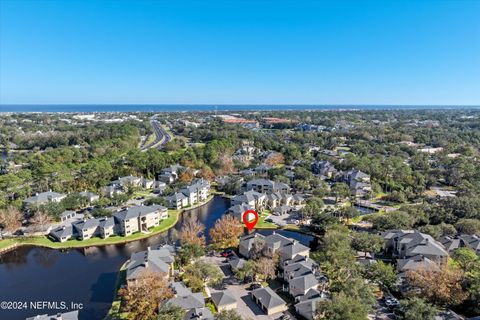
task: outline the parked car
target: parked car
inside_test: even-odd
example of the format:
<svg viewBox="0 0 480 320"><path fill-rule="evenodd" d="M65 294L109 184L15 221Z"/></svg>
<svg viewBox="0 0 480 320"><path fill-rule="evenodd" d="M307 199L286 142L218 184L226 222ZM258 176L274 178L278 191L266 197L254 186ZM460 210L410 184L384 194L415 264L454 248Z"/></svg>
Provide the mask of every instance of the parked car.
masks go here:
<svg viewBox="0 0 480 320"><path fill-rule="evenodd" d="M233 250L226 250L222 252L221 255L222 257L226 257L227 258L233 256L234 254Z"/></svg>
<svg viewBox="0 0 480 320"><path fill-rule="evenodd" d="M252 283L248 288L247 290L255 290L263 287L262 286L262 285L258 283Z"/></svg>
<svg viewBox="0 0 480 320"><path fill-rule="evenodd" d="M286 313L283 313L280 318L277 319L282 320L290 320L292 319L290 315Z"/></svg>
<svg viewBox="0 0 480 320"><path fill-rule="evenodd" d="M385 305L390 308L396 308L400 306L400 302L396 299L392 297L386 297L385 300Z"/></svg>

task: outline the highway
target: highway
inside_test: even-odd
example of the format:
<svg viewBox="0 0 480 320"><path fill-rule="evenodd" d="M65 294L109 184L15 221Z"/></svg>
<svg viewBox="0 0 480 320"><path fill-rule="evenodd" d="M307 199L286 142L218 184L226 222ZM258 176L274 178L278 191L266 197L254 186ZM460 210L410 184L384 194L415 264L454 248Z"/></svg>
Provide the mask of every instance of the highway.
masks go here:
<svg viewBox="0 0 480 320"><path fill-rule="evenodd" d="M163 129L161 123L154 119L151 120L152 128L153 126L155 136L155 140L147 145L143 145L141 148L141 151L145 151L151 148L155 148L160 149L168 142L173 138Z"/></svg>

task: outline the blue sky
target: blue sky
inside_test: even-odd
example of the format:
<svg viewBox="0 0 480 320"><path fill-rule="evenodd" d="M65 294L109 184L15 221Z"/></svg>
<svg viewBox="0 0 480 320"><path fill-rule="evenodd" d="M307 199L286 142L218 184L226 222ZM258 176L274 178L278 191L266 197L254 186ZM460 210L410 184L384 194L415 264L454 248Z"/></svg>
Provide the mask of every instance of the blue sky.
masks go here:
<svg viewBox="0 0 480 320"><path fill-rule="evenodd" d="M253 1L249 0L199 1L18 1L0 0L0 104L23 103L43 104L58 103L260 104L480 104L480 1L300 1Z"/></svg>

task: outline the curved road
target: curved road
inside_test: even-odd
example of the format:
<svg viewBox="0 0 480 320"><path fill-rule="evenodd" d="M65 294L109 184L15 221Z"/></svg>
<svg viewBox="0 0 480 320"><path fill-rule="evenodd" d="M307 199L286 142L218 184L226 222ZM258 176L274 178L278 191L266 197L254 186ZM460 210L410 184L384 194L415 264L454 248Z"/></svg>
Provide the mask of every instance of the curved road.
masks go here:
<svg viewBox="0 0 480 320"><path fill-rule="evenodd" d="M151 122L156 137L154 141L151 143L147 145L145 145L141 147L141 151L145 151L153 147L159 149L161 149L166 143L170 141L172 137L164 130L161 124L161 123L156 120L152 119Z"/></svg>

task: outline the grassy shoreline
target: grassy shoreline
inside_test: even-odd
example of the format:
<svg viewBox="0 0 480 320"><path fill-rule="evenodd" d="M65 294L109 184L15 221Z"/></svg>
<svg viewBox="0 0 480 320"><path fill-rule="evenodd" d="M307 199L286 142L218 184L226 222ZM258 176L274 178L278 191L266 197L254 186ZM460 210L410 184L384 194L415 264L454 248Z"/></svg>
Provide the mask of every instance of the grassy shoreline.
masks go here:
<svg viewBox="0 0 480 320"><path fill-rule="evenodd" d="M120 311L120 307L121 301L118 296L118 289L119 291L121 285L125 283L126 279L126 266L129 261L126 261L121 267L120 269L116 280L114 298L111 307L108 312L104 319L105 320L128 319L128 313L121 313Z"/></svg>
<svg viewBox="0 0 480 320"><path fill-rule="evenodd" d="M102 246L126 243L148 238L171 229L179 220L181 213L200 207L210 202L214 198L213 194L208 197L206 201L188 208L176 210L168 209L169 217L161 222L159 226L151 229L149 233L143 233L139 232L125 237L116 235L104 239L96 237L86 240L79 240L73 239L62 243L53 241L47 236L23 237L0 240L0 254L20 246L37 246L55 249L82 248L96 246Z"/></svg>

